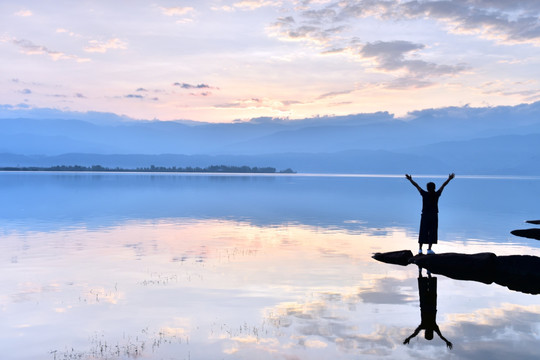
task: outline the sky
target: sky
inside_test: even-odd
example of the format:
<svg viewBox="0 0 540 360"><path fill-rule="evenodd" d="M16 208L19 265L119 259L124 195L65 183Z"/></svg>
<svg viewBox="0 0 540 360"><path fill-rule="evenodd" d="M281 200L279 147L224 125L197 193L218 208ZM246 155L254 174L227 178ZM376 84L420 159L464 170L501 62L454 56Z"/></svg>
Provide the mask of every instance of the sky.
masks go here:
<svg viewBox="0 0 540 360"><path fill-rule="evenodd" d="M149 0L83 0L79 1L27 0L14 1L0 0L0 104L18 108L51 108L67 111L89 111L110 112L138 119L181 120L223 122L260 117L302 118L387 111L399 117L416 110L449 106L483 106L516 105L540 100L540 0L458 0L454 1L396 0L199 0L195 1Z"/></svg>

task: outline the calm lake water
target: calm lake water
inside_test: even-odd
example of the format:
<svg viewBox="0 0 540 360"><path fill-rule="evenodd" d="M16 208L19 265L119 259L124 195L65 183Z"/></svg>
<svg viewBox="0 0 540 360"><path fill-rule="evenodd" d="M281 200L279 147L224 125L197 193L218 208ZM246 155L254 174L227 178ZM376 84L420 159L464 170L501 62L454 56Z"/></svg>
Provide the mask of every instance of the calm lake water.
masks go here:
<svg viewBox="0 0 540 360"><path fill-rule="evenodd" d="M540 297L511 290L499 285L455 280L437 274L437 322L443 336L453 343L451 351L437 335L429 342L421 331L407 346L402 343L420 323L418 267L383 264L372 259L372 253L408 249L416 251L421 205L420 195L403 176L388 177L273 175L243 176L238 175L73 173L0 173L0 246L0 359L387 359L480 359L537 358L540 335ZM512 229L535 227L524 224L524 220L540 219L540 178L479 178L458 176L448 186L440 199L439 244L434 247L436 252L492 252L498 255L526 254L540 256L539 241L511 236ZM440 185L445 177L414 178L422 185L431 180Z"/></svg>

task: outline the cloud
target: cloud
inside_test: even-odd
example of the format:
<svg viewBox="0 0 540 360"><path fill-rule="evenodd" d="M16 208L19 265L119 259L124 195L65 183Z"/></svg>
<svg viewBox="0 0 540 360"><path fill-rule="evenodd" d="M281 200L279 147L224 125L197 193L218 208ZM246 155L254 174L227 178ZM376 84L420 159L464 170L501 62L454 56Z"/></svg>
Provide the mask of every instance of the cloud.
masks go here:
<svg viewBox="0 0 540 360"><path fill-rule="evenodd" d="M414 74L433 75L439 76L442 75L452 75L466 70L467 66L463 64L459 64L454 66L446 65L440 65L420 60L408 60L404 57L408 54L413 54L417 51L423 49L425 45L404 41L395 41L387 42L380 41L372 43L368 43L361 47L359 53L363 58L375 60L377 69L390 72L398 70L405 70L410 73Z"/></svg>
<svg viewBox="0 0 540 360"><path fill-rule="evenodd" d="M169 16L181 16L185 15L194 11L194 7L160 7L160 10L161 8L163 14Z"/></svg>
<svg viewBox="0 0 540 360"><path fill-rule="evenodd" d="M451 32L459 34L468 34L505 43L532 43L540 46L540 6L538 2L533 0L514 1L494 0L469 0L443 1L419 0L407 1L389 0L385 1L363 0L344 0L329 5L326 9L305 11L302 15L306 20L315 19L319 22L341 22L355 19L372 17L384 20L400 20L433 19L446 25Z"/></svg>
<svg viewBox="0 0 540 360"><path fill-rule="evenodd" d="M234 7L226 5L222 6L213 6L212 5L211 10L216 11L233 12L235 11Z"/></svg>
<svg viewBox="0 0 540 360"><path fill-rule="evenodd" d="M184 17L186 15L191 14L195 12L195 9L192 7L160 7L161 10L164 15L178 17L182 17L182 18L176 21L176 23L182 24L184 23L188 23L193 21L193 19L189 17Z"/></svg>
<svg viewBox="0 0 540 360"><path fill-rule="evenodd" d="M62 98L66 99L69 98L75 98L84 99L87 97L80 93L76 93L72 95L61 94L57 93L52 93L46 94L42 93L40 94L47 97L58 98ZM30 89L26 88L18 91L20 94L29 95L35 93Z"/></svg>
<svg viewBox="0 0 540 360"><path fill-rule="evenodd" d="M104 53L110 49L127 49L127 43L117 38L113 38L108 40L104 42L96 40L89 41L89 45L83 49L87 52L95 52Z"/></svg>
<svg viewBox="0 0 540 360"><path fill-rule="evenodd" d="M188 90L201 90L218 89L216 88L204 83L194 85L194 84L176 82L172 85ZM209 91L202 91L204 92L196 93L190 93L191 96L204 96L202 97L210 96L212 93Z"/></svg>
<svg viewBox="0 0 540 360"><path fill-rule="evenodd" d="M344 90L346 91L341 91L329 92L321 95L316 99L321 100L327 98L332 98L337 96L349 94L353 92L355 90Z"/></svg>
<svg viewBox="0 0 540 360"><path fill-rule="evenodd" d="M234 101L229 103L225 103L219 104L214 105L215 108L240 108L257 107L261 102L258 98L253 98L251 99L236 100Z"/></svg>
<svg viewBox="0 0 540 360"><path fill-rule="evenodd" d="M193 84L180 82L176 82L171 85L173 86L181 88L183 90L190 90L192 91L188 93L189 96L202 97L208 97L212 95L212 92L208 90L219 89L217 88L205 83ZM154 91L157 92L159 91Z"/></svg>
<svg viewBox="0 0 540 360"><path fill-rule="evenodd" d="M343 1L338 3L323 4L323 8L311 8L298 14L298 21L292 16L279 17L269 28L272 35L282 40L289 41L302 41L320 46L321 54L346 54L369 60L375 70L389 74L393 73L399 77L387 83L386 88L417 88L432 85L430 78L457 74L469 68L465 64L449 65L442 65L431 62L424 61L418 58L419 51L425 48L425 45L403 40L370 42L362 43L351 31L351 26L347 23L351 18L366 17L374 14L391 13L392 5L397 6L395 2L362 1L358 2Z"/></svg>
<svg viewBox="0 0 540 360"><path fill-rule="evenodd" d="M238 8L242 10L254 10L262 7L271 6L280 6L282 5L282 1L269 0L243 0L237 2L233 4L233 7Z"/></svg>
<svg viewBox="0 0 540 360"><path fill-rule="evenodd" d="M338 26L330 26L328 27L321 24L319 20L315 21L302 21L299 23L291 16L279 17L269 28L271 35L281 40L288 41L304 41L313 43L325 47L330 47L334 40L339 40L338 35L348 28L342 25Z"/></svg>
<svg viewBox="0 0 540 360"><path fill-rule="evenodd" d="M24 81L18 78L12 78L11 81L12 82L16 84L19 84L27 86L31 85L32 86L47 86L46 84L38 82L32 81Z"/></svg>
<svg viewBox="0 0 540 360"><path fill-rule="evenodd" d="M280 103L283 104L284 107L287 107L291 105L302 104L303 104L303 102L295 100L281 100Z"/></svg>
<svg viewBox="0 0 540 360"><path fill-rule="evenodd" d="M213 108L237 108L241 109L250 108L256 108L277 109L281 111L285 111L289 109L290 106L296 104L300 104L301 102L294 100L278 100L266 98L257 98L253 98L243 99L236 100L229 103L216 104Z"/></svg>
<svg viewBox="0 0 540 360"><path fill-rule="evenodd" d="M24 9L22 9L14 14L15 16L26 17L32 16L33 14L30 10Z"/></svg>
<svg viewBox="0 0 540 360"><path fill-rule="evenodd" d="M338 12L334 9L330 7L326 7L321 9L314 9L306 10L302 12L302 17L308 21L318 24L323 24L328 22L332 23L338 20Z"/></svg>
<svg viewBox="0 0 540 360"><path fill-rule="evenodd" d="M144 95L138 94L127 94L122 97L129 99L148 100L153 101L157 101L160 99L156 97L151 97L151 98Z"/></svg>
<svg viewBox="0 0 540 360"><path fill-rule="evenodd" d="M401 89L426 87L435 83L435 78L446 76L454 76L469 70L470 66L463 63L442 64L422 59L421 52L426 50L426 45L402 39L388 39L384 41L365 41L361 39L362 34L356 24L362 19L373 19L385 22L394 21L400 22L433 20L450 33L468 35L508 44L526 43L540 45L540 2L531 0L516 1L492 0L400 0L342 0L338 1L300 1L297 7L286 12L268 27L269 35L284 41L299 41L319 48L321 54L340 54L359 57L374 70L396 76L384 83L385 88Z"/></svg>
<svg viewBox="0 0 540 360"><path fill-rule="evenodd" d="M186 83L175 82L173 85L173 86L177 86L182 88L183 89L209 89L213 88L209 85L205 84L200 84L194 85Z"/></svg>
<svg viewBox="0 0 540 360"><path fill-rule="evenodd" d="M517 43L528 42L540 45L540 9L538 5L530 1L516 1L512 4L501 1L471 0L462 0L460 1L411 1L395 5L396 14L398 18L421 18L428 17L446 23L454 33L471 34L505 43Z"/></svg>
<svg viewBox="0 0 540 360"><path fill-rule="evenodd" d="M506 96L510 96L517 95L526 98L532 97L535 98L540 96L540 89L538 89L536 81L528 80L530 81L510 81L499 80L495 81L490 81L479 85L478 88L482 93L487 95L496 94Z"/></svg>
<svg viewBox="0 0 540 360"><path fill-rule="evenodd" d="M377 59L381 67L388 70L393 70L401 68L403 65L403 60L404 54L413 52L424 48L424 45L405 41L397 41L387 42L380 41L373 43L368 43L361 48L360 53L364 58L373 58Z"/></svg>
<svg viewBox="0 0 540 360"><path fill-rule="evenodd" d="M184 18L177 20L176 23L179 24L186 24L194 22L194 19L190 18Z"/></svg>
<svg viewBox="0 0 540 360"><path fill-rule="evenodd" d="M396 72L404 72L408 75L399 77L390 83L387 87L396 89L409 88L417 88L429 86L431 82L427 80L428 78L459 74L469 68L466 64L448 65L442 65L415 59L407 59L406 55L414 54L418 51L424 48L424 45L405 41L395 41L387 42L379 41L372 43L368 43L362 46L359 51L359 55L365 59L370 59L374 61L374 67L379 71L391 73Z"/></svg>
<svg viewBox="0 0 540 360"><path fill-rule="evenodd" d="M51 50L44 46L37 45L28 40L24 39L11 39L12 43L18 46L23 54L32 55L47 55L55 61L62 60L74 60L78 62L86 62L91 60L87 58L81 58L75 55L72 55L57 51Z"/></svg>
<svg viewBox="0 0 540 360"><path fill-rule="evenodd" d="M64 28L57 28L56 31L56 33L60 33L60 34L64 33L67 34L72 37L80 37L82 36L78 34L68 30Z"/></svg>
<svg viewBox="0 0 540 360"><path fill-rule="evenodd" d="M428 87L434 85L434 82L423 78L420 74L418 77L411 76L399 77L390 81L383 85L384 88L391 89L401 90L412 89L418 89Z"/></svg>
<svg viewBox="0 0 540 360"><path fill-rule="evenodd" d="M515 84L507 87L503 84L492 88L488 85L484 86L488 88L482 89L482 93L487 95L496 94L504 96L517 96L523 99L528 102L534 102L540 99L540 89L536 88L532 88L520 89L520 84ZM510 91L509 88L515 89Z"/></svg>

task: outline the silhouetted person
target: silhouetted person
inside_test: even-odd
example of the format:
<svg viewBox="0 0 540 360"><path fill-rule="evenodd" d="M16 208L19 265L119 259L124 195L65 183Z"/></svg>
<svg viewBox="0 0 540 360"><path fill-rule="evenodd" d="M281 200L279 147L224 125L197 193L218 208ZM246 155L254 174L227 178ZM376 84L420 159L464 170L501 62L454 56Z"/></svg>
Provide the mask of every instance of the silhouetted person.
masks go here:
<svg viewBox="0 0 540 360"><path fill-rule="evenodd" d="M433 244L437 244L438 238L438 201L441 194L446 185L456 176L453 172L437 191L435 191L435 184L432 182L427 183L427 191L424 190L413 180L411 175L407 174L405 176L418 190L422 197L422 204L423 202L419 236L419 249L418 253L421 254L423 244L428 244L428 254L433 254L432 247Z"/></svg>
<svg viewBox="0 0 540 360"><path fill-rule="evenodd" d="M418 279L418 285L420 301L421 317L421 322L420 324L411 335L404 340L403 344L408 344L412 338L416 337L421 330L424 330L424 336L426 340L432 340L434 332L438 334L440 338L444 341L449 349L452 349L453 344L442 335L436 322L437 302L437 278L428 273L428 277L423 277L421 271L420 271Z"/></svg>

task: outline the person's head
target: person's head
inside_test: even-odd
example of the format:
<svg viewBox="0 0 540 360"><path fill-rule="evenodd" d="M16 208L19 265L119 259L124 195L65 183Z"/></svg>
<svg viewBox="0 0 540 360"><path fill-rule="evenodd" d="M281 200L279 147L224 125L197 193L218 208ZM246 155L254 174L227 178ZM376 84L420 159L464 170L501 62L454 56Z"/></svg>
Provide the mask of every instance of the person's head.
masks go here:
<svg viewBox="0 0 540 360"><path fill-rule="evenodd" d="M428 340L432 340L433 338L433 329L426 329L424 335L425 339Z"/></svg>
<svg viewBox="0 0 540 360"><path fill-rule="evenodd" d="M435 192L435 183L431 182L428 182L426 186L427 186L428 193L429 192Z"/></svg>

